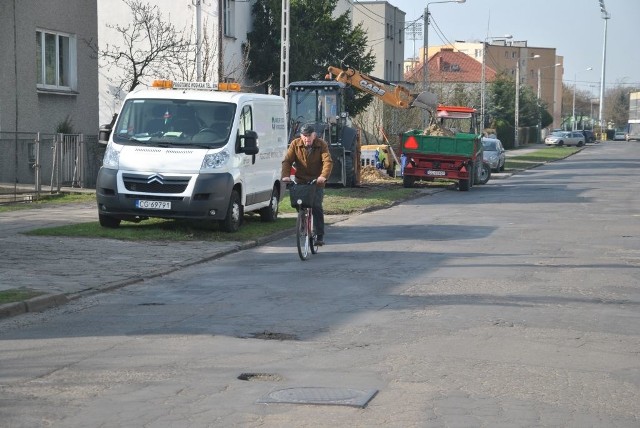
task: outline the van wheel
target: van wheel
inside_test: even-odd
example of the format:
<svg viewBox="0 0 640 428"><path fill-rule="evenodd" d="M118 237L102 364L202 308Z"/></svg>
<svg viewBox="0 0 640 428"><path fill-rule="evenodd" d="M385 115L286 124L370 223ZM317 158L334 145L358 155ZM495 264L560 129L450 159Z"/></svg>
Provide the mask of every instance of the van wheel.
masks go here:
<svg viewBox="0 0 640 428"><path fill-rule="evenodd" d="M121 220L120 219L105 215L101 214L99 214L99 223L102 227L111 228L116 228L120 226Z"/></svg>
<svg viewBox="0 0 640 428"><path fill-rule="evenodd" d="M276 186L274 186L271 196L270 202L268 206L261 209L259 212L261 219L261 221L266 222L271 222L276 221L278 215L279 203L279 193Z"/></svg>
<svg viewBox="0 0 640 428"><path fill-rule="evenodd" d="M230 197L230 200L225 219L220 222L222 229L226 232L233 233L238 231L242 222L243 215L242 210L242 206L240 202L240 197L237 191L233 190Z"/></svg>

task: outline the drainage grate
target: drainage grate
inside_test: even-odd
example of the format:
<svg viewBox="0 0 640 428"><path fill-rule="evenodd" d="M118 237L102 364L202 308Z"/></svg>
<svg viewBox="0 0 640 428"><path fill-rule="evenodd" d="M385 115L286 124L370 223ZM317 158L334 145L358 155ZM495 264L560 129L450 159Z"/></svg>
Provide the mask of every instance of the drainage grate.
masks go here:
<svg viewBox="0 0 640 428"><path fill-rule="evenodd" d="M249 381L282 381L283 377L277 374L265 373L243 373L238 376L238 380Z"/></svg>
<svg viewBox="0 0 640 428"><path fill-rule="evenodd" d="M275 403L302 404L325 405L338 405L364 408L373 397L377 394L378 390L360 390L341 388L313 387L302 387L298 388L290 388L273 391L266 396L258 401L258 403L270 404Z"/></svg>

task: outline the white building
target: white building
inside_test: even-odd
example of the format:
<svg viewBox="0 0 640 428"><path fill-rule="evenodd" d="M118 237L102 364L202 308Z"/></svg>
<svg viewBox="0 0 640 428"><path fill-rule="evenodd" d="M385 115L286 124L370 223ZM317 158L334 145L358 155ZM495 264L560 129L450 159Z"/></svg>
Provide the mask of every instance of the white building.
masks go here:
<svg viewBox="0 0 640 428"><path fill-rule="evenodd" d="M243 82L245 68L241 46L248 40L246 36L251 27L251 7L254 1L214 0L210 1L194 0L156 0L149 3L157 7L164 20L173 24L176 31L190 35L195 47L197 28L197 11L196 4L200 3L203 76L210 80L228 79ZM123 27L133 22L129 6L121 0L98 0L98 39L101 50L110 45L124 47L121 35L113 28L117 25ZM100 123L108 123L114 113L119 110L121 101L127 93L118 91L119 80L118 75L119 71L113 67L109 68L101 59L99 84L100 112ZM157 76L161 77L187 80L191 76L196 76L196 62L194 54L184 67L181 76ZM149 79L146 75L142 84L150 84ZM221 15L217 12L221 5Z"/></svg>

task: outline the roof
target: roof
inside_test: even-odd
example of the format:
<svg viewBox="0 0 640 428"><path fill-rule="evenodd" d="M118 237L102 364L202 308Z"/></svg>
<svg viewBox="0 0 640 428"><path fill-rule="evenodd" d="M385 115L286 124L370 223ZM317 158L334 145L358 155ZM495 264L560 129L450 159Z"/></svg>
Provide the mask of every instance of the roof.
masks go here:
<svg viewBox="0 0 640 428"><path fill-rule="evenodd" d="M482 63L464 53L448 48L444 48L431 56L428 61L428 69L429 81L433 82L454 83L478 83L482 81ZM416 67L405 75L405 79L409 81L421 80L423 69L422 63ZM497 74L495 70L485 65L485 80L488 82L494 80Z"/></svg>

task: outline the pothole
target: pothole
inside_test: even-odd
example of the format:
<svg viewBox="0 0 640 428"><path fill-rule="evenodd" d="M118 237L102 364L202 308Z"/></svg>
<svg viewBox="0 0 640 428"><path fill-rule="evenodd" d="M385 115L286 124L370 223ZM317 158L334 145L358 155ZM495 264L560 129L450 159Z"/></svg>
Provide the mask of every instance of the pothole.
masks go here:
<svg viewBox="0 0 640 428"><path fill-rule="evenodd" d="M278 340L282 341L289 340L298 340L297 336L293 334L282 333L266 331L250 334L250 337L257 339L270 340Z"/></svg>
<svg viewBox="0 0 640 428"><path fill-rule="evenodd" d="M244 381L273 381L277 382L283 380L283 377L277 374L269 373L241 373L237 378Z"/></svg>

